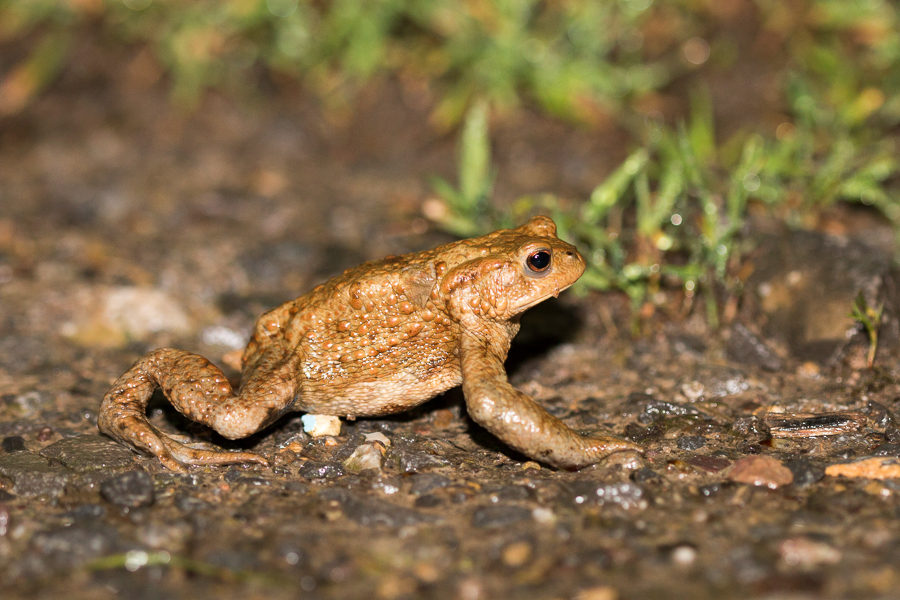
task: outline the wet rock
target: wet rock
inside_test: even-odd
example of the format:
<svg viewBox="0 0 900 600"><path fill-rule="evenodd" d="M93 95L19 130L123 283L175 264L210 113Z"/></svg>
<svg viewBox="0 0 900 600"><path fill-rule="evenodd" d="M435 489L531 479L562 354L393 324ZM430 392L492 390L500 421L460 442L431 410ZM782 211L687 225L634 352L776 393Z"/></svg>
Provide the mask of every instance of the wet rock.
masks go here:
<svg viewBox="0 0 900 600"><path fill-rule="evenodd" d="M665 431L665 426L661 423L656 423L646 427L636 423L629 423L624 430L624 437L639 444L649 442L661 438Z"/></svg>
<svg viewBox="0 0 900 600"><path fill-rule="evenodd" d="M40 454L52 461L60 463L74 471L83 473L98 470L125 469L134 467L134 455L129 449L107 438L96 435L87 434L58 441L41 450Z"/></svg>
<svg viewBox="0 0 900 600"><path fill-rule="evenodd" d="M886 443L878 446L873 453L874 456L883 456L900 457L900 444L894 443Z"/></svg>
<svg viewBox="0 0 900 600"><path fill-rule="evenodd" d="M793 483L793 474L786 466L776 459L769 456L758 455L743 458L735 463L728 474L729 479L736 482L775 489Z"/></svg>
<svg viewBox="0 0 900 600"><path fill-rule="evenodd" d="M601 506L607 504L617 505L625 510L635 508L642 509L647 507L646 492L642 486L630 481L608 484L586 481L578 481L568 485L564 496L564 500L575 505L592 505Z"/></svg>
<svg viewBox="0 0 900 600"><path fill-rule="evenodd" d="M335 450L332 457L335 462L343 462L349 458L359 446L367 441L365 434L357 433L349 437L347 441Z"/></svg>
<svg viewBox="0 0 900 600"><path fill-rule="evenodd" d="M780 371L783 367L783 360L762 340L746 327L740 323L736 323L731 328L726 349L727 357L734 362L739 364L756 366L769 371Z"/></svg>
<svg viewBox="0 0 900 600"><path fill-rule="evenodd" d="M11 436L3 438L0 446L4 452L10 454L18 452L23 452L27 450L24 439L20 436Z"/></svg>
<svg viewBox="0 0 900 600"><path fill-rule="evenodd" d="M823 479L825 475L825 471L824 467L806 459L795 459L786 462L785 465L792 472L794 479L794 485L801 487L805 487L813 484Z"/></svg>
<svg viewBox="0 0 900 600"><path fill-rule="evenodd" d="M658 400L646 394L638 392L632 392L623 405L621 411L624 416L637 416L640 423L647 424L672 416L693 415L700 414L696 408L688 404Z"/></svg>
<svg viewBox="0 0 900 600"><path fill-rule="evenodd" d="M486 529L501 528L510 526L531 519L531 510L522 506L514 505L491 505L477 508L473 514L472 522L475 527Z"/></svg>
<svg viewBox="0 0 900 600"><path fill-rule="evenodd" d="M67 483L70 479L72 472L64 467L52 465L44 458L36 454L23 452L0 457L0 476L13 481L11 491L17 495L25 497L42 496L42 495L55 496L62 494Z"/></svg>
<svg viewBox="0 0 900 600"><path fill-rule="evenodd" d="M420 451L409 448L394 450L393 457L398 460L400 470L404 473L414 473L425 470L446 466L449 463L445 459Z"/></svg>
<svg viewBox="0 0 900 600"><path fill-rule="evenodd" d="M438 521L437 517L423 513L379 499L366 497L345 489L332 488L324 490L320 494L321 500L338 505L346 517L363 526L382 525L390 527L399 527L421 523Z"/></svg>
<svg viewBox="0 0 900 600"><path fill-rule="evenodd" d="M308 479L321 478L331 479L341 477L345 474L344 468L341 464L332 462L312 461L306 461L300 468L298 472L300 476Z"/></svg>
<svg viewBox="0 0 900 600"><path fill-rule="evenodd" d="M452 483L450 479L442 475L433 473L418 473L412 476L412 484L410 489L410 493L416 495L422 495L427 494L433 490L449 486Z"/></svg>
<svg viewBox="0 0 900 600"><path fill-rule="evenodd" d="M631 474L630 479L639 485L654 482L658 482L662 480L662 477L657 473L648 467L644 467Z"/></svg>
<svg viewBox="0 0 900 600"><path fill-rule="evenodd" d="M851 306L859 292L863 291L870 307L885 303L880 343L890 346L897 345L898 334L896 277L892 270L892 257L890 253L861 242L810 231L783 231L762 239L754 263L754 272L745 285L746 322L759 322L751 313L762 312L766 323L765 334L771 338L783 340L797 359L824 362L839 356L847 348L857 324L849 315Z"/></svg>
<svg viewBox="0 0 900 600"><path fill-rule="evenodd" d="M706 439L701 436L681 436L676 441L676 445L679 449L687 451L693 451L702 448L706 443Z"/></svg>
<svg viewBox="0 0 900 600"><path fill-rule="evenodd" d="M102 483L100 490L101 496L109 502L115 505L132 508L151 505L154 500L154 486L153 481L149 474L142 470L135 470L112 478Z"/></svg>

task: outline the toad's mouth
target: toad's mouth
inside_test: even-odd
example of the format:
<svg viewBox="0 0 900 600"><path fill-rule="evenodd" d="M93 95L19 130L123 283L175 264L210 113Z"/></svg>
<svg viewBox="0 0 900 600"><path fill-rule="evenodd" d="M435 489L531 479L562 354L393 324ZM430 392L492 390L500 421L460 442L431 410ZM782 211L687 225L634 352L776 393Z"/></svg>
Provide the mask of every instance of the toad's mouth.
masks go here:
<svg viewBox="0 0 900 600"><path fill-rule="evenodd" d="M564 286L555 288L551 291L534 299L526 304L524 304L517 308L517 314L525 311L550 298L550 297L557 298L561 292L565 291L575 283L574 281Z"/></svg>

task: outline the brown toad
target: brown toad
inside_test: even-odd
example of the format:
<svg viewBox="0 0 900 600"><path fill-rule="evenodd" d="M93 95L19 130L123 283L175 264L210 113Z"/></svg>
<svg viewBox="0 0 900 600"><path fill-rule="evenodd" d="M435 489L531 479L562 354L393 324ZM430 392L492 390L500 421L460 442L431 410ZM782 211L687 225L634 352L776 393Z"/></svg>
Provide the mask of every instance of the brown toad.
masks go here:
<svg viewBox="0 0 900 600"><path fill-rule="evenodd" d="M517 451L558 468L576 468L591 464L615 451L636 448L633 444L611 437L581 437L508 383L503 365L523 311L573 285L585 269L585 261L573 246L558 239L552 219L538 216L519 227L444 245L432 250L365 263L262 315L242 359L242 383L236 393L220 369L199 355L176 349L159 349L144 356L116 382L104 398L99 415L99 430L123 443L155 456L169 469L184 470L184 466L253 462L266 464L265 458L249 452L230 452L193 448L150 425L145 406L154 390L160 386L173 406L188 418L208 426L229 439L243 438L260 430L291 410L348 417L385 415L409 409L461 383L470 417Z"/></svg>

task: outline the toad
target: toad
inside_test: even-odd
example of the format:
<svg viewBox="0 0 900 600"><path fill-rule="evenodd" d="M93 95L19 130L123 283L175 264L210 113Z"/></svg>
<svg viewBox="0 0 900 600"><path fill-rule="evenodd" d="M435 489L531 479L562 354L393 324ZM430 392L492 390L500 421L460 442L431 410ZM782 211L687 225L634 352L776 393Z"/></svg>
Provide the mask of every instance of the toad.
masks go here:
<svg viewBox="0 0 900 600"><path fill-rule="evenodd" d="M268 462L259 454L191 446L188 439L162 432L149 422L145 410L154 390L159 387L175 408L189 419L208 426L226 438L235 440L256 433L290 411L351 418L385 415L410 409L461 383L469 417L514 449L529 457L558 468L578 469L619 450L638 449L634 444L613 437L579 435L509 383L503 366L522 312L571 286L583 273L586 263L575 247L558 238L553 220L538 215L522 226L440 246L431 250L365 263L260 316L243 356L241 386L234 390L222 371L206 358L184 350L164 348L146 354L105 394L99 414L99 430L124 444L158 458L169 469L183 471L186 466Z"/></svg>

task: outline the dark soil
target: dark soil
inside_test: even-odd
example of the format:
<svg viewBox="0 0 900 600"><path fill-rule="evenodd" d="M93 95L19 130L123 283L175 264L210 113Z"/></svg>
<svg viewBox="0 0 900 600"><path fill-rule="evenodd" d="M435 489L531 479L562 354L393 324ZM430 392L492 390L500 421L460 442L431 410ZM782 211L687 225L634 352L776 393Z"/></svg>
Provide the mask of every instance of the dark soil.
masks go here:
<svg viewBox="0 0 900 600"><path fill-rule="evenodd" d="M890 598L900 589L900 484L893 478L824 475L826 467L879 456L879 472L891 477L900 453L898 362L887 339L873 371L865 367L866 340L845 317L858 288L886 301L890 334L893 286L890 255L849 235L798 239L777 230L752 258L760 267L730 325L717 332L676 291L664 296L633 339L627 301L614 294L563 298L530 311L509 363L512 381L577 430L609 432L638 441L646 452L619 454L581 472L558 472L515 454L468 419L458 389L408 414L345 423L340 437L310 439L293 416L249 440L229 444L180 419L161 398L149 411L158 426L234 448L249 448L272 457L273 468L209 468L176 475L98 435L95 416L103 393L144 351L172 344L216 360L244 344L257 315L360 261L434 246L449 239L420 216L430 174L453 174L454 136L435 132L428 124L429 101L389 80L372 85L350 114L331 114L289 84L241 102L211 95L192 113L177 112L141 49L128 53L84 43L60 82L23 114L0 120L0 581L3 598L540 598ZM542 190L582 199L625 154L622 134L614 129L578 130L525 111L496 123L497 202ZM343 462L374 432L390 442L382 467L355 473ZM796 264L764 250L786 245Z"/></svg>

